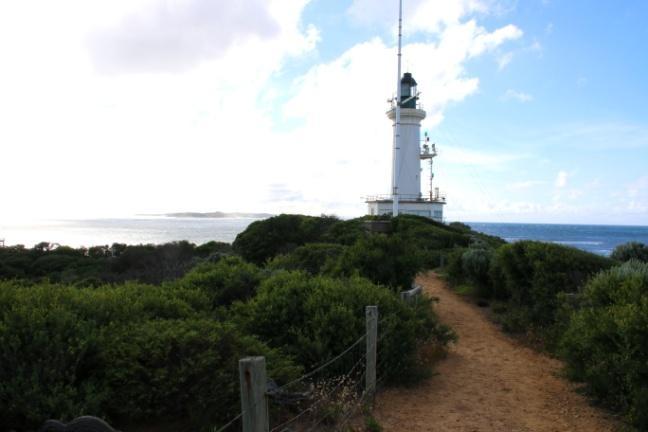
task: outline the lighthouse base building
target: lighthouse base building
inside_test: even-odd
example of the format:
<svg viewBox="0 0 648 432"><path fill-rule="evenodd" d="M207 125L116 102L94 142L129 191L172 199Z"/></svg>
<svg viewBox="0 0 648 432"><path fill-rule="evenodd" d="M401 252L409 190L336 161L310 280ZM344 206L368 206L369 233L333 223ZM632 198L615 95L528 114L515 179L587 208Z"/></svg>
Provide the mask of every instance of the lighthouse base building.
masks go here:
<svg viewBox="0 0 648 432"><path fill-rule="evenodd" d="M409 214L426 217L439 222L444 222L443 209L445 203L445 199L434 200L425 199L421 198L416 200L399 200L399 214ZM392 215L393 207L393 200L389 197L369 197L367 201L369 215Z"/></svg>
<svg viewBox="0 0 648 432"><path fill-rule="evenodd" d="M366 199L369 215L393 215L394 199L398 200L398 214L411 214L426 217L443 223L443 210L447 200L432 183L434 175L432 163L437 154L435 144L430 144L426 133L425 139L421 141L420 130L421 121L426 118L426 113L418 104L417 84L411 73L405 73L400 81L400 100L393 100L391 109L387 113L388 118L393 122L395 141L394 159L392 177L393 193L389 195L373 196ZM421 162L426 160L429 164L429 193L423 195L421 191ZM399 104L400 119L396 118L396 104Z"/></svg>

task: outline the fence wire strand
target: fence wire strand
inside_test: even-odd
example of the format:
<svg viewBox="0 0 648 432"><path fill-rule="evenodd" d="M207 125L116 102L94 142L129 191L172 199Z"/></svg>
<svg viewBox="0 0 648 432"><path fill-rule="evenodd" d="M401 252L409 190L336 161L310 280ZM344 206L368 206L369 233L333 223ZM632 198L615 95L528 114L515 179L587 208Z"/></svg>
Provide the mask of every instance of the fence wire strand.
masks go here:
<svg viewBox="0 0 648 432"><path fill-rule="evenodd" d="M272 411L276 410L279 424L270 428L270 432L292 432L296 431L309 432L328 430L340 430L354 420L361 409L368 406L367 402L384 384L387 373L383 370L386 363L384 356L385 348L384 341L394 330L395 323L385 316L377 322L378 335L375 340L376 374L375 390L372 395L366 391L366 378L368 349L363 342L369 340L366 332L338 354L322 363L303 375L279 387L269 379L265 398L268 414L272 405ZM224 432L238 421L242 421L245 412L241 412L219 429L213 428L211 432ZM383 328L389 329L383 332Z"/></svg>
<svg viewBox="0 0 648 432"><path fill-rule="evenodd" d="M319 420L306 431L307 432L311 432L315 430L325 419L326 421L326 417L322 416L320 416ZM363 380L361 379L354 381L354 385L356 385ZM327 396L327 397L333 394L334 393L336 389L333 389ZM359 362L351 369L353 370L360 362ZM338 385L338 389L339 387L343 381L341 381ZM351 371L349 371L349 376L351 373ZM364 359L360 359L361 362Z"/></svg>
<svg viewBox="0 0 648 432"><path fill-rule="evenodd" d="M366 333L359 338L351 345L341 353L330 359L321 365L311 371L296 379L292 381L277 388L277 391L280 391L289 387L297 383L305 380L313 376L317 373L321 371L335 362L349 352L366 338Z"/></svg>
<svg viewBox="0 0 648 432"><path fill-rule="evenodd" d="M337 377L338 381L331 389L327 391L309 406L291 418L272 428L270 432L279 432L288 430L286 427L310 413L314 413L318 407L326 401L330 400L331 396L337 392L343 384L348 384L353 375L365 361L366 357L366 350L346 373L342 374ZM310 372L302 377L287 384L281 387L283 388L311 377L317 372L323 370L324 368L348 353L362 341L367 337L364 335L355 342L342 353L327 362L323 365ZM324 415L320 415L316 422L312 424L308 431L313 430L328 418ZM350 387L355 388L362 382L362 374L359 378L352 381Z"/></svg>
<svg viewBox="0 0 648 432"><path fill-rule="evenodd" d="M243 414L244 413L239 413L237 416L232 419L226 424L218 429L216 429L214 428L213 432L222 432L224 431L233 424L237 421L242 418Z"/></svg>

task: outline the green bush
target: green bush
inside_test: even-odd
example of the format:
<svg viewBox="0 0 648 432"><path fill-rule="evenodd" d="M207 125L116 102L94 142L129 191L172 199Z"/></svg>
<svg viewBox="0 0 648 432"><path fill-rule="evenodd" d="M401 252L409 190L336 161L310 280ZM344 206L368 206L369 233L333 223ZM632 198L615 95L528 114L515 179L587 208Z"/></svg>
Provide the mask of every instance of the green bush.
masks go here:
<svg viewBox="0 0 648 432"><path fill-rule="evenodd" d="M207 258L211 256L224 256L232 253L232 248L231 244L222 242L212 241L208 242L200 245L195 248L195 252L199 257L203 258Z"/></svg>
<svg viewBox="0 0 648 432"><path fill-rule="evenodd" d="M231 325L210 319L211 305L209 297L199 289L174 285L154 286L131 283L93 288L82 288L44 283L0 282L0 430L26 430L38 428L47 417L67 420L86 414L99 415L116 424L159 421L158 416L178 421L189 419L198 428L224 422L238 411L237 361L241 357L257 354L268 355L270 375L280 381L294 376L298 371L283 355L269 349L253 337L242 334Z"/></svg>
<svg viewBox="0 0 648 432"><path fill-rule="evenodd" d="M232 256L224 258L215 263L205 263L198 265L177 282L180 286L196 288L207 294L210 299L213 308L229 305L236 300L244 300L253 296L261 280L261 270L253 264L247 263L239 257Z"/></svg>
<svg viewBox="0 0 648 432"><path fill-rule="evenodd" d="M195 254L194 245L186 241L181 241L156 245L132 245L118 251L110 262L110 272L114 275L106 275L107 280L117 282L127 280L136 280L147 283L157 284L178 278L185 274L195 263L194 258Z"/></svg>
<svg viewBox="0 0 648 432"><path fill-rule="evenodd" d="M457 285L465 281L465 277L462 258L464 253L467 251L467 248L455 248L448 253L446 257L446 261L444 270L449 280L453 285Z"/></svg>
<svg viewBox="0 0 648 432"><path fill-rule="evenodd" d="M409 244L399 236L379 234L375 234L360 239L354 244L345 249L339 259L334 271L337 275L348 276L356 274L365 277L377 284L391 287L397 290L409 290L416 274L423 270L424 258L419 249Z"/></svg>
<svg viewBox="0 0 648 432"><path fill-rule="evenodd" d="M511 306L509 310L519 309L518 319L509 323L509 330L522 331L533 326L541 328L556 324L556 314L560 304L558 293L576 293L591 276L604 269L609 268L615 263L610 259L573 248L555 244L530 241L520 241L500 247L495 254L491 271L491 278L501 297L507 298Z"/></svg>
<svg viewBox="0 0 648 432"><path fill-rule="evenodd" d="M428 300L422 300L413 306L406 305L389 289L376 285L363 278L338 279L322 276L313 277L303 272L280 272L263 281L257 295L246 305L238 305L237 313L244 329L258 336L271 347L280 348L293 357L308 370L325 359L333 357L347 348L365 332L365 305L378 305L381 323L379 330L384 337L381 341L381 355L385 362L381 372L393 378L397 376L404 381L420 372L421 366L416 361L417 345L423 342L431 342L443 347L452 337L451 331L437 322ZM338 366L338 372L351 366L346 363Z"/></svg>
<svg viewBox="0 0 648 432"><path fill-rule="evenodd" d="M363 217L349 220L339 221L329 226L326 232L322 238L322 241L328 243L335 243L345 245L350 245L356 242L360 238L368 236L364 223L370 217Z"/></svg>
<svg viewBox="0 0 648 432"><path fill-rule="evenodd" d="M12 247L0 248L0 280L20 278L36 281L46 280L74 284L95 286L102 283L117 283L129 280L158 284L179 278L199 262L205 260L214 261L231 254L231 246L225 243L209 242L197 247L186 241L182 241L156 245L136 245L114 244L110 247L106 246L95 246L88 248L73 248L62 246L55 248L49 243L43 242L30 249L22 247Z"/></svg>
<svg viewBox="0 0 648 432"><path fill-rule="evenodd" d="M624 262L634 259L644 262L648 262L648 246L642 243L636 242L627 242L629 243L622 244L616 247L611 254L611 258Z"/></svg>
<svg viewBox="0 0 648 432"><path fill-rule="evenodd" d="M59 272L70 266L72 264L76 262L76 258L68 255L58 254L51 254L44 255L36 259L31 266L31 270L35 275L44 276L55 272Z"/></svg>
<svg viewBox="0 0 648 432"><path fill-rule="evenodd" d="M468 246L470 242L470 236L462 230L448 226L424 217L409 215L402 215L392 220L394 235L401 237L411 246L424 250L431 250L446 249L461 246Z"/></svg>
<svg viewBox="0 0 648 432"><path fill-rule="evenodd" d="M470 248L461 255L462 272L467 279L474 284L477 289L477 295L481 297L488 298L493 297L493 291L491 287L490 272L491 261L493 254L492 249L480 248Z"/></svg>
<svg viewBox="0 0 648 432"><path fill-rule="evenodd" d="M129 422L161 422L165 419L188 419L192 425L204 426L224 423L240 411L238 364L240 358L253 355L266 355L269 376L280 382L296 377L301 370L274 351L270 350L253 337L243 335L232 326L207 319L198 318L183 320L152 320L134 324L110 326L102 331L101 348L98 361L103 367L95 378L114 398L107 398L103 406L108 415L122 423Z"/></svg>
<svg viewBox="0 0 648 432"><path fill-rule="evenodd" d="M471 229L469 225L456 221L448 224L448 226L449 226L456 229L467 232L471 231Z"/></svg>
<svg viewBox="0 0 648 432"><path fill-rule="evenodd" d="M297 247L306 243L317 242L321 241L329 228L339 222L337 218L327 216L319 217L283 214L263 220L254 222L248 226L246 230L238 235L233 244L233 249L247 260L258 265L264 264L268 260L279 254L290 252Z"/></svg>
<svg viewBox="0 0 648 432"><path fill-rule="evenodd" d="M67 305L71 292L51 286L23 288L14 283L0 283L0 362L0 430L37 428L45 419L57 417L70 419L84 413L101 412L100 406L106 395L91 382L77 380L77 374L85 369L85 361L90 353L97 350L97 327L87 320L80 320L77 313Z"/></svg>
<svg viewBox="0 0 648 432"><path fill-rule="evenodd" d="M299 247L289 254L280 255L272 259L268 264L268 268L273 269L296 270L302 270L314 275L327 271L329 272L345 249L344 245L327 243L310 243Z"/></svg>
<svg viewBox="0 0 648 432"><path fill-rule="evenodd" d="M621 266L600 273L587 284L580 299L581 308L573 314L561 342L561 351L571 377L585 382L591 394L616 409L623 411L640 430L648 430L648 264L631 261Z"/></svg>

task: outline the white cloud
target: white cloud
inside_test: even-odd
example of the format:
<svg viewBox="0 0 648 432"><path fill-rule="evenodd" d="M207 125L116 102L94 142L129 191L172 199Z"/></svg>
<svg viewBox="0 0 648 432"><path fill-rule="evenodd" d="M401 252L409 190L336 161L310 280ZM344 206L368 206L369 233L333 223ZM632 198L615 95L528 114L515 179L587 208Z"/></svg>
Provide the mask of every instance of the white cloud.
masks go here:
<svg viewBox="0 0 648 432"><path fill-rule="evenodd" d="M622 204L620 207L630 213L635 214L648 215L648 176L641 176L628 184L625 189L625 195L622 199Z"/></svg>
<svg viewBox="0 0 648 432"><path fill-rule="evenodd" d="M502 97L502 100L506 101L513 100L523 103L533 101L533 96L527 93L511 89L508 89Z"/></svg>
<svg viewBox="0 0 648 432"><path fill-rule="evenodd" d="M111 9L102 3L92 2L104 15L82 2L58 2L55 8L45 1L39 4L47 19L33 15L31 7L18 3L0 3L0 50L5 54L1 62L4 77L0 82L0 115L4 119L0 134L4 167L0 174L0 183L7 184L30 173L20 187L2 191L4 218L9 213L83 217L165 212L180 209L208 210L213 209L258 210L265 196L272 195L263 185L281 182L273 174L274 159L286 160L275 135L267 103L260 100L271 90L270 80L290 57L306 53L314 48L318 33L311 27L303 27L300 21L305 1L267 1L267 12L279 28L272 37L253 37L232 42L237 48L223 51L220 57L202 59L186 70L163 74L152 70L136 74L124 73L116 75L96 74L84 41L98 27L108 27L149 3L114 3ZM17 23L31 23L32 27Z"/></svg>
<svg viewBox="0 0 648 432"><path fill-rule="evenodd" d="M516 191L521 190L526 190L539 186L546 184L546 182L545 181L537 180L528 180L526 181L516 182L512 183L507 186L507 189Z"/></svg>
<svg viewBox="0 0 648 432"><path fill-rule="evenodd" d="M568 174L566 171L562 170L560 171L559 171L556 177L554 184L556 188L560 189L564 188L567 184L568 178Z"/></svg>
<svg viewBox="0 0 648 432"><path fill-rule="evenodd" d="M484 29L476 26L476 22L473 20L465 24L474 28L475 36L470 52L470 56L476 56L493 49L508 40L512 40L519 39L523 33L519 28L511 24L507 25L492 32L488 32Z"/></svg>
<svg viewBox="0 0 648 432"><path fill-rule="evenodd" d="M625 122L597 122L595 123L577 123L561 125L547 132L543 132L540 138L543 142L553 143L566 143L571 146L585 150L608 150L613 151L635 149L644 149L648 148L648 129L645 125Z"/></svg>
<svg viewBox="0 0 648 432"><path fill-rule="evenodd" d="M648 176L642 176L628 184L627 189L627 195L632 198L637 198L644 195L648 195Z"/></svg>
<svg viewBox="0 0 648 432"><path fill-rule="evenodd" d="M476 166L482 168L499 168L503 165L518 160L523 159L524 155L505 154L467 149L454 146L447 146L442 148L440 156L443 158L443 163L458 165L467 165Z"/></svg>
<svg viewBox="0 0 648 432"><path fill-rule="evenodd" d="M34 14L32 2L0 2L0 49L3 53L0 110L3 159L0 184L15 184L21 178L20 187L2 189L3 218L9 213L60 216L108 216L188 210L198 211L221 210L358 214L364 211L361 196L386 192L389 187L391 126L384 114L395 83L394 45L377 38L350 44L348 49L335 59L313 66L292 83L279 85L275 80L292 58L312 54L320 37L316 28L301 22L306 0L273 0L262 3L254 18L240 12L258 3L252 0L228 5L230 21L219 30L207 24L216 12L204 1L153 3L149 0L102 2L63 0L38 2L39 14ZM482 12L482 2L462 1L457 10L444 5L439 34L433 41L406 45L403 51L423 92L422 101L428 114L424 127L430 128L442 121L446 106L476 93L479 79L467 73L466 60L497 50L508 41L520 37L522 31L510 25L489 32L468 15ZM480 165L498 165L508 157L440 147L442 157ZM242 27L235 35L218 36L236 24ZM418 1L421 11L432 3ZM164 8L181 8L177 15ZM123 42L132 35L132 44Z"/></svg>
<svg viewBox="0 0 648 432"><path fill-rule="evenodd" d="M554 24L551 22L550 22L546 25L545 30L545 34L549 35L553 33L554 28Z"/></svg>
<svg viewBox="0 0 648 432"><path fill-rule="evenodd" d="M513 53L511 52L507 52L498 57L497 62L499 71L504 69L509 65L513 58Z"/></svg>
<svg viewBox="0 0 648 432"><path fill-rule="evenodd" d="M534 40L533 42L528 48L530 51L538 53L542 53L543 49L543 47L541 43L537 40Z"/></svg>
<svg viewBox="0 0 648 432"><path fill-rule="evenodd" d="M210 0L188 0L180 2L150 2L134 13L129 15L113 26L92 32L89 39L89 46L93 61L99 70L108 72L153 71L168 71L185 70L202 61L220 57L234 44L254 37L268 39L277 37L280 30L279 23L275 21L269 10L269 4L261 0L239 0L235 2L214 2Z"/></svg>
<svg viewBox="0 0 648 432"><path fill-rule="evenodd" d="M485 13L492 8L492 1L484 0L448 0L441 2L430 0L413 0L405 3L403 7L403 19L406 24L407 31L411 33L419 31L428 32L439 32L448 26L458 24L467 15L477 13ZM395 29L398 15L398 3L394 1L354 0L347 11L351 18L359 24L371 26L379 25Z"/></svg>

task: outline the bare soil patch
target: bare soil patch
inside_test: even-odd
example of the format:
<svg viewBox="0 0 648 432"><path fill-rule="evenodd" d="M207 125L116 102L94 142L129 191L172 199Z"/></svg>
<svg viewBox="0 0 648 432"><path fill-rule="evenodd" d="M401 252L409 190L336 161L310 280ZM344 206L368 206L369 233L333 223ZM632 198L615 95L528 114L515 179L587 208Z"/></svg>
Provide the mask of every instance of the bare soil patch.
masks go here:
<svg viewBox="0 0 648 432"><path fill-rule="evenodd" d="M587 399L575 391L575 385L560 377L561 362L525 347L500 331L477 306L469 303L450 290L442 279L432 272L417 279L427 295L440 298L436 308L441 321L451 326L458 334L459 342L449 349L448 356L437 364L436 375L415 388L389 389L379 394L376 401L375 415L386 431L535 431L615 431L620 426L608 413L589 405Z"/></svg>

